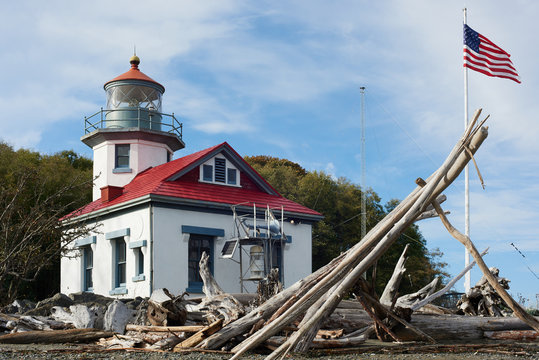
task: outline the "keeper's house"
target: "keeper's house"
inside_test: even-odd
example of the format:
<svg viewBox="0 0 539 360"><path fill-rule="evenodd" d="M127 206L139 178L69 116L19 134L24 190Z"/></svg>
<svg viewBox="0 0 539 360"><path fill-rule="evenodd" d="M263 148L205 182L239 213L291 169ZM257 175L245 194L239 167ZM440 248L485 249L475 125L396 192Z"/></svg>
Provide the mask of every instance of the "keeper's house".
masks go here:
<svg viewBox="0 0 539 360"><path fill-rule="evenodd" d="M229 293L250 292L256 290L256 281L267 275L272 268L279 268L283 284L287 286L311 273L311 225L322 217L319 213L283 197L269 184L226 142L171 161L174 152L185 147L182 137L182 127L175 117L161 112L161 100L165 88L138 70L139 58L133 55L130 70L105 84L107 107L85 120L85 134L81 140L93 149L95 182L92 202L62 220L66 222L81 221L99 224L98 231L85 238L78 239L73 245L80 251L81 256L61 260L61 291L66 294L83 291L118 297L150 296L153 290L165 287L176 294L186 291L192 294L201 293L202 283L198 273L198 264L203 251L210 255L210 269L218 283Z"/></svg>

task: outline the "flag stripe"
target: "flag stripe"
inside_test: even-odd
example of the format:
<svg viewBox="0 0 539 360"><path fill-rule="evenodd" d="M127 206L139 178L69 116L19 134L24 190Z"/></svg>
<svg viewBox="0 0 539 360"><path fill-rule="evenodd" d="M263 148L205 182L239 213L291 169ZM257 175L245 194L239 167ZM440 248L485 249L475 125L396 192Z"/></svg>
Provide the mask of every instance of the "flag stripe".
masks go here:
<svg viewBox="0 0 539 360"><path fill-rule="evenodd" d="M517 72L513 65L510 61L506 61L492 60L487 57L477 54L471 50L465 47L464 52L464 54L465 60L474 61L483 63L487 63L489 67L506 67L510 69L514 72L517 73Z"/></svg>
<svg viewBox="0 0 539 360"><path fill-rule="evenodd" d="M466 66L466 65L464 66L473 70L484 74L485 75L492 77L498 77L503 78L510 79L517 82L518 83L522 83L513 76L509 76L498 74L493 74L486 70L483 70L479 68L476 68L470 65Z"/></svg>
<svg viewBox="0 0 539 360"><path fill-rule="evenodd" d="M464 54L463 58L464 62L463 66L479 72L489 76L505 78L515 81L520 84L520 79L517 71L510 59L511 55L502 49L484 36L471 29L468 25L464 24L464 46L463 50Z"/></svg>
<svg viewBox="0 0 539 360"><path fill-rule="evenodd" d="M506 75L504 76L516 78L516 75L514 73L503 69L497 69L489 68L482 66L479 64L471 62L470 61L466 67L470 68L474 70L479 71L478 69L481 69L483 73L487 72L493 76Z"/></svg>

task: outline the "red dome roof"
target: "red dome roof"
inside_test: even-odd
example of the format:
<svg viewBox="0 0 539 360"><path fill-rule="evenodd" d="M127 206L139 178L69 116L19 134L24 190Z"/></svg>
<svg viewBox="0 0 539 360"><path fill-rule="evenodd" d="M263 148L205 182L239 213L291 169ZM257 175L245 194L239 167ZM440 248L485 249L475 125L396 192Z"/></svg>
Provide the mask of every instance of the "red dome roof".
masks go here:
<svg viewBox="0 0 539 360"><path fill-rule="evenodd" d="M105 87L112 82L124 80L139 80L143 81L150 82L157 85L161 88L163 93L165 90L164 86L154 80L145 74L141 72L138 68L138 64L140 63L140 59L136 56L132 56L130 60L131 65L131 69L124 73L105 83L104 86Z"/></svg>

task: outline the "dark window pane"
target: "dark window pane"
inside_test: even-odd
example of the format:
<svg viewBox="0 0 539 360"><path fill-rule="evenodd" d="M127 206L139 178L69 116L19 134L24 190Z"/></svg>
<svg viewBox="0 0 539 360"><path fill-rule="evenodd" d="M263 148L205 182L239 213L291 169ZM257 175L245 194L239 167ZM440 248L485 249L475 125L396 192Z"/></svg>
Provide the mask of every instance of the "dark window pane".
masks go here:
<svg viewBox="0 0 539 360"><path fill-rule="evenodd" d="M130 146L129 144L124 144L120 145L116 145L117 153L118 156L129 156L129 152Z"/></svg>
<svg viewBox="0 0 539 360"><path fill-rule="evenodd" d="M137 275L140 275L144 273L144 256L142 250L142 249L139 248L138 257L138 271Z"/></svg>
<svg viewBox="0 0 539 360"><path fill-rule="evenodd" d="M213 254L212 249L213 239L210 237L201 235L191 234L189 239L188 268L188 280L191 286L195 283L201 283L202 281L199 274L199 264L202 253L205 252L210 256L208 265L211 271L213 267L212 263L213 261L212 256Z"/></svg>
<svg viewBox="0 0 539 360"><path fill-rule="evenodd" d="M85 290L87 291L92 289L93 287L92 273L92 269L87 269L85 273Z"/></svg>
<svg viewBox="0 0 539 360"><path fill-rule="evenodd" d="M203 180L206 181L213 181L213 166L209 165L203 165Z"/></svg>
<svg viewBox="0 0 539 360"><path fill-rule="evenodd" d="M119 287L126 284L126 244L124 240L120 238L116 240L116 259L117 263L116 272L116 287Z"/></svg>
<svg viewBox="0 0 539 360"><path fill-rule="evenodd" d="M86 246L88 247L85 247L83 252L84 274L84 284L83 286L85 291L91 290L93 287L92 273L93 267L93 252L90 246Z"/></svg>
<svg viewBox="0 0 539 360"><path fill-rule="evenodd" d="M125 262L126 256L126 245L124 240L120 239L118 240L117 241L117 254L118 262Z"/></svg>
<svg viewBox="0 0 539 360"><path fill-rule="evenodd" d="M227 169L228 174L228 184L236 185L236 169L229 169L231 168Z"/></svg>
<svg viewBox="0 0 539 360"><path fill-rule="evenodd" d="M120 157L117 159L117 163L116 167L119 168L128 168L129 166L129 158L127 157Z"/></svg>
<svg viewBox="0 0 539 360"><path fill-rule="evenodd" d="M120 286L126 283L126 276L125 267L125 263L121 264L118 264L118 285L116 286Z"/></svg>

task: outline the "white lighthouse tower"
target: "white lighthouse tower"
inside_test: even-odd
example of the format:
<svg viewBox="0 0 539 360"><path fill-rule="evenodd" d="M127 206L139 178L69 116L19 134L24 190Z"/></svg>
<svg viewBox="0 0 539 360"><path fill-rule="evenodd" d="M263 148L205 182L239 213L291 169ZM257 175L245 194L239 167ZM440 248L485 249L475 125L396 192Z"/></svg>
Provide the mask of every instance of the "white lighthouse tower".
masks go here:
<svg viewBox="0 0 539 360"><path fill-rule="evenodd" d="M144 170L170 161L174 152L185 147L182 137L182 125L173 115L162 113L162 96L165 90L163 86L140 71L138 67L140 60L136 55L130 58L131 69L123 74L105 83L104 88L107 94L107 103L106 108L89 117L85 118L85 134L80 140L93 149L94 157L93 173L95 178L93 192L93 200L100 199L102 191L115 192L127 184L139 173Z"/></svg>

